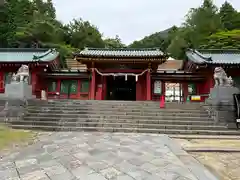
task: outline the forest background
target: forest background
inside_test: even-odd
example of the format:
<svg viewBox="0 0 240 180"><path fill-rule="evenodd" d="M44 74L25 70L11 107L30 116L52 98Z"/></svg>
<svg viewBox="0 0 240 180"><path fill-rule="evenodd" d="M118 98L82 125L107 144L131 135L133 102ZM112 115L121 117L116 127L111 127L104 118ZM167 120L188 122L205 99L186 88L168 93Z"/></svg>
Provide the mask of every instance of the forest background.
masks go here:
<svg viewBox="0 0 240 180"><path fill-rule="evenodd" d="M103 38L103 35L96 26L87 21L80 18L74 19L67 24L64 24L56 18L56 10L51 0L20 0L5 0L5 3L0 3L0 48L55 48L60 52L62 65L66 67L65 57L71 56L72 52L82 49L86 47L103 48L159 48L166 53L169 53L172 58L179 59L185 59L185 52L187 48L200 49L240 49L240 12L237 10L227 1L218 9L212 0L204 0L200 7L190 9L186 15L184 23L180 27L174 26L162 31L151 34L138 41L134 41L129 45L124 45L118 35L113 38Z"/></svg>

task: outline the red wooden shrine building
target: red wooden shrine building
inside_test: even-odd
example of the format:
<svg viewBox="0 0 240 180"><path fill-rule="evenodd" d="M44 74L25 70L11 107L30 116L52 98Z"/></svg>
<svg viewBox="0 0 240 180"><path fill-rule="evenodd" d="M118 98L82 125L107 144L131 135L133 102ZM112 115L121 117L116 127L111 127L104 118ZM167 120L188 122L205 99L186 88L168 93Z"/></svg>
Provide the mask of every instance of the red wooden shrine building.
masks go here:
<svg viewBox="0 0 240 180"><path fill-rule="evenodd" d="M168 101L187 101L191 95L201 95L203 100L209 92L214 83L212 77L215 66L222 66L231 77L235 80L236 84L240 84L238 79L239 75L240 55L240 51L234 50L188 50L186 53L187 60L168 60L168 56L158 49L101 49L87 48L79 52L74 53L72 58L67 60L67 69L60 68L60 64L59 53L52 49L24 49L19 48L15 49L0 49L0 93L4 93L4 85L9 82L10 74L17 71L21 64L29 64L30 72L29 84L33 85L33 93L39 98L42 90L46 91L49 99L54 98L88 99L103 100L135 100L139 101L150 100L159 100L160 96L164 97Z"/></svg>

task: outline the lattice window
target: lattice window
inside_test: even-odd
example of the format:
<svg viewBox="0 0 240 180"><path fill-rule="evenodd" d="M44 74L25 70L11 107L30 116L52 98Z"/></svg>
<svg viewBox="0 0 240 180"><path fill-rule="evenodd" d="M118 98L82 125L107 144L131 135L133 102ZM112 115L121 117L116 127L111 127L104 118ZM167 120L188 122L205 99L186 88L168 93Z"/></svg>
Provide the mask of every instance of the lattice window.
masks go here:
<svg viewBox="0 0 240 180"><path fill-rule="evenodd" d="M50 81L48 85L48 92L55 92L57 88L57 81Z"/></svg>
<svg viewBox="0 0 240 180"><path fill-rule="evenodd" d="M72 94L76 94L77 92L77 80L62 80L61 83L60 92L64 94L68 94L68 93Z"/></svg>
<svg viewBox="0 0 240 180"><path fill-rule="evenodd" d="M89 81L87 80L83 80L85 81L81 81L81 85L80 92L84 93L88 93L89 91Z"/></svg>

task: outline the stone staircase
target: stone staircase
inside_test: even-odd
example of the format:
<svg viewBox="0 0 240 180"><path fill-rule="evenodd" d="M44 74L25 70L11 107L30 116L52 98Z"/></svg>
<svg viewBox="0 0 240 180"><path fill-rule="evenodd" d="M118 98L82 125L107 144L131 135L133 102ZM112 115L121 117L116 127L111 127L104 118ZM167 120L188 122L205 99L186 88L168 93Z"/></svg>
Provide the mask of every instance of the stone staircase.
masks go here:
<svg viewBox="0 0 240 180"><path fill-rule="evenodd" d="M93 131L116 132L128 132L151 133L174 134L190 134L213 135L236 135L240 134L240 131L233 130L229 130L223 125L215 125L213 119L209 117L207 112L201 107L201 104L195 103L184 104L172 103L167 103L165 109L159 109L159 102L136 101L132 102L128 101L102 101L80 100L53 100L45 101L36 100L29 102L28 106L22 120L13 120L10 125L14 128L34 129L52 131Z"/></svg>

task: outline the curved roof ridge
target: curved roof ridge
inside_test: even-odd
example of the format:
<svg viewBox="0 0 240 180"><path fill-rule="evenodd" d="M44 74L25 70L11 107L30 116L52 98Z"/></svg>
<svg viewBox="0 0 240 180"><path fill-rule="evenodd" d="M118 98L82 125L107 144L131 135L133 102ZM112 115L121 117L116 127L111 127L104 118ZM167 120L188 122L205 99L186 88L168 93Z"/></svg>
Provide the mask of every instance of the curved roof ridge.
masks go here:
<svg viewBox="0 0 240 180"><path fill-rule="evenodd" d="M160 48L126 48L128 47L124 48L95 48L87 47L82 50L94 50L98 51L96 50L105 51L161 51Z"/></svg>
<svg viewBox="0 0 240 180"><path fill-rule="evenodd" d="M197 50L194 50L195 53L202 58L207 61L212 61L212 57L210 56L203 55L202 53Z"/></svg>
<svg viewBox="0 0 240 180"><path fill-rule="evenodd" d="M218 53L216 54L222 53L226 54L227 53L240 53L240 49L197 49L197 51L204 53Z"/></svg>
<svg viewBox="0 0 240 180"><path fill-rule="evenodd" d="M203 63L212 64L240 64L240 50L236 49L200 49L196 50L188 49L188 50L186 53L187 58L195 63L200 64L205 64Z"/></svg>
<svg viewBox="0 0 240 180"><path fill-rule="evenodd" d="M40 59L48 55L53 52L58 52L54 49L51 49L47 50L47 51L42 53L42 54L37 55L33 55L33 59Z"/></svg>

